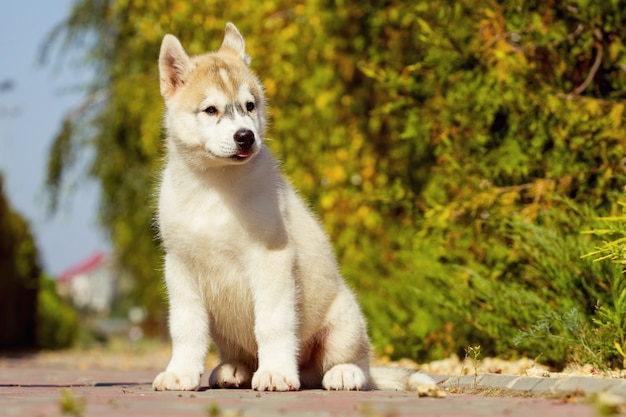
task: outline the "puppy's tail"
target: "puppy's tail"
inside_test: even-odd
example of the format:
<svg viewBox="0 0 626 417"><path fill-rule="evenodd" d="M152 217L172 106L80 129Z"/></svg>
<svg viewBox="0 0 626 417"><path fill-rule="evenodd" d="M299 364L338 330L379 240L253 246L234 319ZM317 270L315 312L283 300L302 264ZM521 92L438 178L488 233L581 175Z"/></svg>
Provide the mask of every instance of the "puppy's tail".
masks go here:
<svg viewBox="0 0 626 417"><path fill-rule="evenodd" d="M370 384L372 389L390 391L418 391L418 389L429 388L427 389L435 388L436 384L434 380L426 374L403 368L387 367L370 367Z"/></svg>

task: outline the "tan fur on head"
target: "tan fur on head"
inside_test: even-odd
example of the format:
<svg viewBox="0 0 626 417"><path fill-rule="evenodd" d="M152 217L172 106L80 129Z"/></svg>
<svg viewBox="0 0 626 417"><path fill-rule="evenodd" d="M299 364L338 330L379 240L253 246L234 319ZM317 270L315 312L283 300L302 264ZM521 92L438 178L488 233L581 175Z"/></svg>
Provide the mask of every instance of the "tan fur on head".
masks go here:
<svg viewBox="0 0 626 417"><path fill-rule="evenodd" d="M177 89L182 86L194 67L191 59L187 54L179 40L174 35L166 34L162 42L160 51L159 62L161 93L164 98L170 98ZM234 25L230 22L226 24L224 38L221 46L218 51L224 54L230 54L235 56L241 60L247 67L250 63L250 59L245 50L245 40Z"/></svg>

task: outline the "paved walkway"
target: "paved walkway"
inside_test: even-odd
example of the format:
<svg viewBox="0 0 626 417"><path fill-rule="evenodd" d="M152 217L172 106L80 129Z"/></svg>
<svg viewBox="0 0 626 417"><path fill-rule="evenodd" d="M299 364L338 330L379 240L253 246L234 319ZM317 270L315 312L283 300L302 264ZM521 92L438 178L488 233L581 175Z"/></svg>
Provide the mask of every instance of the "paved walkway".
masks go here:
<svg viewBox="0 0 626 417"><path fill-rule="evenodd" d="M499 375L487 375L456 377L433 376L449 391L446 398L421 398L412 393L370 391L366 392L329 392L317 390L283 393L261 393L249 390L214 390L204 389L197 392L154 392L151 388L151 381L158 371L155 364L155 369L70 369L59 364L43 365L27 361L3 359L0 365L0 416L58 417L63 415L80 416L142 416L267 417L272 416L363 417L448 416L527 416L576 417L599 416L599 409L584 398L585 393L610 392L613 398L626 398L626 381L576 377L562 379L514 377ZM497 396L469 394L477 389L497 391Z"/></svg>

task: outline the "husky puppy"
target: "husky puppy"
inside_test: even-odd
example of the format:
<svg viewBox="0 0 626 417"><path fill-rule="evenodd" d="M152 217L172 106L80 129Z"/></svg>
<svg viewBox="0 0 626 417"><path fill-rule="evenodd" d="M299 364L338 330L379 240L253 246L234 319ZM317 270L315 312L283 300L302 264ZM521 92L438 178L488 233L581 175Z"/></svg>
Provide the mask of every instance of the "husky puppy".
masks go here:
<svg viewBox="0 0 626 417"><path fill-rule="evenodd" d="M394 368L369 368L370 347L365 321L355 298L341 276L329 241L318 221L282 176L265 144L266 109L262 85L251 71L243 37L232 23L227 23L222 45L217 52L189 58L176 36L165 35L159 56L160 90L166 104L167 158L161 181L158 208L158 223L165 250L165 278L169 300L169 324L173 347L171 359L166 369L153 382L154 390L195 390L199 388L210 340L217 346L221 362L208 378L211 387L246 387L262 391L286 391L309 387L322 387L329 390L356 390L375 389L408 390L433 382L427 375Z"/></svg>

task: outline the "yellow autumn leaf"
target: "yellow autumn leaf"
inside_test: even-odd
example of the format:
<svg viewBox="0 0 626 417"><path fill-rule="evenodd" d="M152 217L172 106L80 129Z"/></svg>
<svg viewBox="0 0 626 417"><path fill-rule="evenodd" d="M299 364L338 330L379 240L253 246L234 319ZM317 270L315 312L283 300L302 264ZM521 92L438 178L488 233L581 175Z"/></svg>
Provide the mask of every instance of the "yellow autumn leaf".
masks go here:
<svg viewBox="0 0 626 417"><path fill-rule="evenodd" d="M612 108L609 116L611 121L614 128L618 128L621 126L622 122L623 115L624 109L624 104L622 103L616 103Z"/></svg>
<svg viewBox="0 0 626 417"><path fill-rule="evenodd" d="M317 96L315 100L315 107L319 109L324 109L329 103L330 102L333 95L331 92L326 91L322 91Z"/></svg>
<svg viewBox="0 0 626 417"><path fill-rule="evenodd" d="M321 197L320 202L320 204L322 208L326 210L331 209L334 205L336 200L334 195L331 193L326 193Z"/></svg>
<svg viewBox="0 0 626 417"><path fill-rule="evenodd" d="M590 99L586 100L585 106L589 113L593 116L599 115L601 111L601 107L599 101L595 99Z"/></svg>
<svg viewBox="0 0 626 417"><path fill-rule="evenodd" d="M185 1L176 1L172 6L171 10L172 14L178 14L183 15L187 14L187 13L189 9L189 4Z"/></svg>

